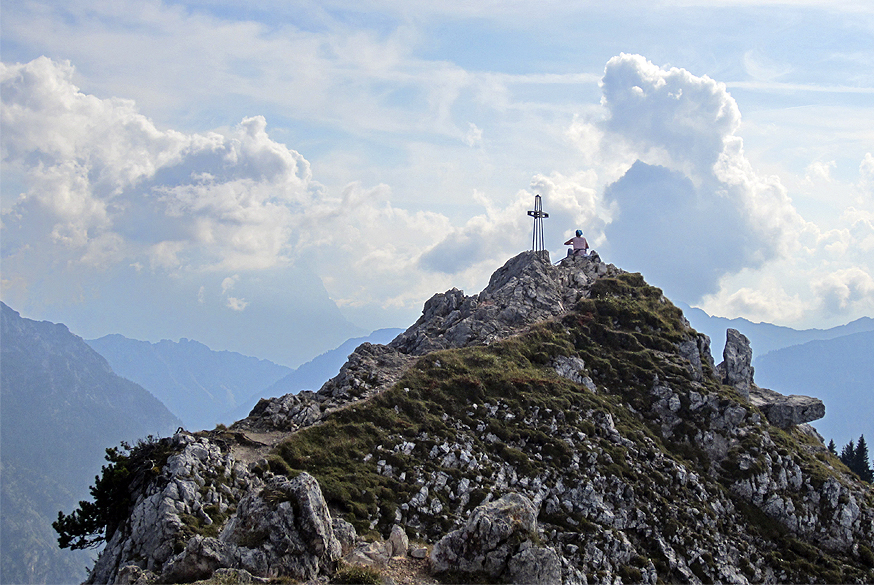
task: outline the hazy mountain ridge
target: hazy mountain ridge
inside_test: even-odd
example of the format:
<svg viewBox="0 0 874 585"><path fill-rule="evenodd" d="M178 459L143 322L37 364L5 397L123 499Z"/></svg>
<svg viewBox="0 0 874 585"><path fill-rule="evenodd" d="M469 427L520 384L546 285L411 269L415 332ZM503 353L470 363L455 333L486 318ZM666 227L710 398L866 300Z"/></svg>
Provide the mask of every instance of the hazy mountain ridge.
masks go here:
<svg viewBox="0 0 874 585"><path fill-rule="evenodd" d="M239 578L284 576L304 581L332 576L339 560L383 568L408 550L407 535L432 543L431 566L443 580L574 584L684 582L870 582L874 576L874 493L851 476L799 418L771 417L767 401L784 399L759 391L753 382L748 341L737 335L729 358L716 368L706 338L688 327L679 310L640 277L592 259L569 258L554 268L544 254L523 253L498 270L483 293L469 297L454 288L427 301L420 320L388 345L363 344L321 390L262 400L250 416L223 432L178 434L158 447L172 451L159 476L142 477L132 493L131 518L155 517L157 521L142 526L125 517L95 567L91 582L141 579L144 583L190 581L229 573ZM363 542L355 531L383 535L387 541Z"/></svg>
<svg viewBox="0 0 874 585"><path fill-rule="evenodd" d="M776 350L755 359L756 377L762 384L780 392L815 395L826 403L826 416L813 424L826 440L833 439L839 447L861 436L874 437L874 339L874 331L865 331L825 340L817 340Z"/></svg>
<svg viewBox="0 0 874 585"><path fill-rule="evenodd" d="M826 340L861 332L874 331L874 318L863 317L846 324L826 329L811 329L799 330L762 322L756 323L743 318L727 318L710 315L698 308L691 307L683 303L675 303L683 310L686 317L694 328L710 337L715 354L721 354L724 343L726 329L731 328L738 330L748 338L758 360L775 350L816 340Z"/></svg>
<svg viewBox="0 0 874 585"><path fill-rule="evenodd" d="M227 351L215 351L200 342L183 338L178 342L163 340L157 343L136 340L113 334L86 342L105 358L116 373L141 385L162 401L183 423L185 427L195 430L214 427L218 422L228 422L224 415L238 406L252 394L266 388L294 370L266 360Z"/></svg>
<svg viewBox="0 0 874 585"><path fill-rule="evenodd" d="M84 580L88 555L72 556L59 550L50 524L61 509L69 510L88 495L88 486L100 469L105 448L123 440L132 441L150 434L171 435L181 423L157 399L140 386L113 373L106 360L63 325L26 319L2 302L0 382L2 397L2 463L3 467L2 568L1 583L70 583Z"/></svg>

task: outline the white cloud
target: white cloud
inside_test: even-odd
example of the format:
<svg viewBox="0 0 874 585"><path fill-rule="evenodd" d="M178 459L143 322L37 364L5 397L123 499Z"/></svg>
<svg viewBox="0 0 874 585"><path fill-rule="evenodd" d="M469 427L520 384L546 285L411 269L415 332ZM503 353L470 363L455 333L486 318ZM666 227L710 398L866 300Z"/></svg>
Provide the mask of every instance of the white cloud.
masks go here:
<svg viewBox="0 0 874 585"><path fill-rule="evenodd" d="M719 290L720 281L725 274L757 266L790 252L805 226L777 177L759 177L743 153L742 139L735 135L741 120L739 109L723 84L678 68L662 69L640 56L623 54L608 61L602 85L604 106L609 113L601 148L623 153L621 158L638 160L605 190L606 203L616 205L613 217L605 229L608 246L620 264L644 272L657 283L690 302Z"/></svg>
<svg viewBox="0 0 874 585"><path fill-rule="evenodd" d="M810 183L814 183L818 181L829 182L833 181L831 174L832 170L836 168L836 162L834 161L823 162L819 161L815 161L809 165L806 171L805 180Z"/></svg>
<svg viewBox="0 0 874 585"><path fill-rule="evenodd" d="M675 68L664 70L639 55L623 54L608 60L601 86L603 94L602 103L610 113L605 127L615 138L620 138L636 147L640 159L649 164L658 164L686 172L695 180L712 174L712 169L723 151L725 139L733 135L739 126L741 117L736 103L727 92L724 84L716 82L706 76L698 77L683 69Z"/></svg>
<svg viewBox="0 0 874 585"><path fill-rule="evenodd" d="M2 108L4 166L20 170L27 179L28 191L3 212L38 232L79 255L79 260L91 264L116 263L122 258L146 258L153 269L224 267L232 269L259 269L286 262L292 232L303 208L311 203L320 189L312 180L309 164L301 155L268 137L264 117L245 118L240 125L223 133L189 134L158 129L127 100L97 98L83 93L72 83L73 67L41 57L27 64L2 66L3 101Z"/></svg>
<svg viewBox="0 0 874 585"><path fill-rule="evenodd" d="M854 305L860 305L869 309L874 308L874 280L869 273L857 267L853 267L836 271L820 279L812 284L812 289L818 297L824 309L832 313L842 313Z"/></svg>
<svg viewBox="0 0 874 585"><path fill-rule="evenodd" d="M241 55L217 50L212 80L186 81L194 100L226 93L227 86L250 99L266 95L236 126L191 133L165 129L139 112L140 102L91 95L72 84L77 77L70 64L46 59L3 67L3 170L21 178L22 199L4 198L4 254L53 259L51 265L106 267L135 264L157 275L204 271L245 276L296 264L313 266L333 300L350 315L384 307L418 308L431 293L455 286L474 289L507 257L530 246L531 223L526 215L535 193L543 194L551 248L580 227L608 261L636 270L691 303L707 294L714 307L790 319L813 302L796 291L854 264L872 273L857 257L859 250L872 250L871 210L874 159L867 155L851 193L868 194L835 225L812 225L801 218L789 196L785 176L754 169L740 139L740 110L724 84L682 69L659 67L637 55L621 55L608 62L602 80L603 103L585 103L582 92L594 91L591 74L510 74L466 71L450 62L416 59L417 32L399 27L385 34L340 35L334 21L318 34L281 27L280 33L250 22L222 25L199 13L184 14L158 5L149 35L191 24L195 54L207 40L242 34ZM312 163L277 140L303 133L271 128L259 113L281 102L284 115L325 125L367 145L358 150L331 147ZM800 263L806 253L810 262L804 284L785 285L781 294L749 274ZM840 159L828 154L805 157L810 180L841 188ZM244 80L243 67L227 67L228 58L251 64L288 50L284 71L266 65ZM220 298L249 314L262 306L251 290L239 290L231 303L228 288ZM389 149L396 162L371 167L368 149L372 144ZM570 97L548 103L531 98L547 85L560 87ZM323 149L324 137L316 137L303 148ZM214 100L203 111L224 111L224 105ZM149 111L167 112L149 101Z"/></svg>
<svg viewBox="0 0 874 585"><path fill-rule="evenodd" d="M249 302L243 299L239 299L235 297L230 297L230 295L227 299L227 307L235 311L240 312L244 310L249 304Z"/></svg>
<svg viewBox="0 0 874 585"><path fill-rule="evenodd" d="M742 315L746 318L755 322L792 322L802 317L808 308L798 294L790 295L777 283L772 279L768 279L768 283L761 284L756 288L742 287L728 294L723 291L724 298L711 300L732 315Z"/></svg>
<svg viewBox="0 0 874 585"><path fill-rule="evenodd" d="M239 275L235 275L233 276L229 276L222 280L221 284L222 294L227 294L228 291L231 290L239 279Z"/></svg>
<svg viewBox="0 0 874 585"><path fill-rule="evenodd" d="M481 146L482 142L482 129L478 128L472 121L469 125L469 129L467 133L464 138L464 143L471 147L476 147Z"/></svg>
<svg viewBox="0 0 874 585"><path fill-rule="evenodd" d="M217 270L256 272L318 258L314 265L332 296L343 306L420 302L429 278L415 268L423 251L452 230L446 217L426 211L412 212L391 204L391 190L383 184L369 189L353 182L336 196L314 181L308 161L268 135L264 117L247 117L236 127L219 132L189 134L159 129L128 100L102 99L82 92L72 83L73 68L42 57L28 64L2 66L3 165L22 173L26 189L22 196L3 205L5 267L17 267L32 280L63 256L70 267L86 264L91 268L107 270L118 264L148 266L155 275ZM228 295L227 306L238 312L250 301ZM227 295L240 277L235 275L222 281L222 295Z"/></svg>

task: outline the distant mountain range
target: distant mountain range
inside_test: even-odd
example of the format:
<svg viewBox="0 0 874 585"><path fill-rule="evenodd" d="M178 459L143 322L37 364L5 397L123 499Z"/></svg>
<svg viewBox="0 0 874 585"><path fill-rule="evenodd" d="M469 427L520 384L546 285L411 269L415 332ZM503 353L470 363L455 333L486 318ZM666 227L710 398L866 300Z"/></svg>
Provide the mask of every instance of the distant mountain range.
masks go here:
<svg viewBox="0 0 874 585"><path fill-rule="evenodd" d="M832 339L860 332L874 331L874 318L862 317L847 324L827 329L813 329L799 330L767 323L755 323L743 318L731 319L709 315L703 310L681 303L676 303L683 311L685 316L696 330L711 337L712 351L715 361L720 362L728 328L736 329L749 338L754 356L760 358L773 351L786 347L803 344L810 341Z"/></svg>
<svg viewBox="0 0 874 585"><path fill-rule="evenodd" d="M178 342L163 340L157 343L136 340L113 334L86 342L107 360L116 373L143 386L166 405L183 423L186 428L194 430L210 429L220 422L227 422L225 414L238 406L241 402L291 373L293 369L265 360L227 351L214 351L202 343L183 338Z"/></svg>
<svg viewBox="0 0 874 585"><path fill-rule="evenodd" d="M2 464L2 516L0 520L0 583L80 583L85 577L90 555L59 550L51 524L60 510L69 513L79 500L87 498L89 485L100 471L105 449L125 440L131 442L151 434L166 436L171 435L181 423L160 401L140 386L115 374L104 359L64 325L25 319L5 304L0 303L0 403L0 460Z"/></svg>
<svg viewBox="0 0 874 585"><path fill-rule="evenodd" d="M184 338L177 342L166 340L155 343L130 339L116 334L86 342L107 360L116 373L141 385L159 399L191 430L210 429L220 423L228 424L245 417L260 398L277 396L309 389L316 390L326 381L336 375L350 353L363 342L386 343L400 333L402 329L381 329L368 336L349 339L337 348L321 355L295 369L233 352L212 350L204 344Z"/></svg>

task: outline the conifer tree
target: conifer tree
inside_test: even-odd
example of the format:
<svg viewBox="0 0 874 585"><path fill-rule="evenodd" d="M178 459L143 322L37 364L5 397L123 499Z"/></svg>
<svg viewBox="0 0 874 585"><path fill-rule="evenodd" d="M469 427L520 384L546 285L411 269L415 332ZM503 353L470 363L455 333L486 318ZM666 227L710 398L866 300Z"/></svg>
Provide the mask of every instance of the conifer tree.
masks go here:
<svg viewBox="0 0 874 585"><path fill-rule="evenodd" d="M869 457L867 445L863 435L861 435L858 442L855 445L853 440L843 447L839 458L846 466L862 480L871 483L874 479L874 473L871 468L869 461Z"/></svg>
<svg viewBox="0 0 874 585"><path fill-rule="evenodd" d="M839 459L848 467L852 469L852 465L854 461L855 455L855 449L854 442L851 438L850 442L843 447L839 456Z"/></svg>
<svg viewBox="0 0 874 585"><path fill-rule="evenodd" d="M835 455L837 455L836 448L836 446L833 439L830 439L830 440L827 447L829 452Z"/></svg>
<svg viewBox="0 0 874 585"><path fill-rule="evenodd" d="M861 435L856 445L853 460L853 464L851 468L862 480L870 483L874 477L869 462L869 457L867 445L863 435Z"/></svg>

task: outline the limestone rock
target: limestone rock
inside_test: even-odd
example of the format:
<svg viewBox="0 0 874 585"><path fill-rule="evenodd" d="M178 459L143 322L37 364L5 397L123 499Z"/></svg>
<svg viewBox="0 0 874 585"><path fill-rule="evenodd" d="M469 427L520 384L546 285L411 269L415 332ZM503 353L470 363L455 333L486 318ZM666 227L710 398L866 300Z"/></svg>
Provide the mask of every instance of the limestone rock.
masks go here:
<svg viewBox="0 0 874 585"><path fill-rule="evenodd" d="M254 566L242 566L254 574L262 576L286 575L301 579L313 578L323 569L332 567L334 562L342 555L342 545L334 535L332 521L318 483L310 474L302 473L291 480L279 475L270 479L264 489L257 493L251 493L240 501L236 515L220 535L221 540L240 548L257 549L264 552L263 559L259 558Z"/></svg>
<svg viewBox="0 0 874 585"><path fill-rule="evenodd" d="M457 571L463 573L485 573L493 578L504 577L515 583L560 583L560 561L554 551L532 547L531 538L536 532L536 509L528 498L521 494L510 493L498 500L480 506L475 509L465 527L449 533L435 544L430 557L433 572Z"/></svg>
<svg viewBox="0 0 874 585"><path fill-rule="evenodd" d="M340 518L333 518L332 525L333 532L341 547L341 554L344 556L350 553L356 544L357 536L355 529L350 523Z"/></svg>
<svg viewBox="0 0 874 585"><path fill-rule="evenodd" d="M508 582L517 584L548 585L561 583L561 562L559 557L552 549L532 546L520 547L520 552L511 557L508 563L507 570Z"/></svg>
<svg viewBox="0 0 874 585"><path fill-rule="evenodd" d="M411 361L409 357L389 346L377 344L365 343L355 349L336 377L327 382L319 391L319 396L324 399L337 399L360 398L379 391L392 385L397 381Z"/></svg>
<svg viewBox="0 0 874 585"><path fill-rule="evenodd" d="M558 375L568 379L579 384L583 384L585 377L585 361L578 357L558 356L553 361L552 366Z"/></svg>
<svg viewBox="0 0 874 585"><path fill-rule="evenodd" d="M727 339L723 354L723 361L718 367L718 371L722 378L723 383L732 386L738 390L745 399L749 398L750 388L753 382L754 370L752 364L752 351L748 338L735 329L728 328L726 335Z"/></svg>
<svg viewBox="0 0 874 585"><path fill-rule="evenodd" d="M772 390L756 386L754 382L754 369L751 364L752 354L748 338L734 329L728 329L726 345L723 353L724 361L716 368L724 383L733 386L748 400L761 410L771 424L784 428L820 419L825 415L825 407L821 400L811 397L795 395L786 396Z"/></svg>
<svg viewBox="0 0 874 585"><path fill-rule="evenodd" d="M409 546L409 540L405 530L400 525L394 525L388 541L387 545L391 547L390 557L406 556Z"/></svg>
<svg viewBox="0 0 874 585"><path fill-rule="evenodd" d="M237 422L230 428L260 431L293 431L313 425L332 412L350 402L364 399L389 387L398 380L413 359L386 345L364 343L355 349L341 369L337 376L326 382L318 392L305 391L274 398L261 399L246 419Z"/></svg>
<svg viewBox="0 0 874 585"><path fill-rule="evenodd" d="M151 572L143 569L136 565L128 565L123 567L119 570L116 585L149 585L158 581L158 576Z"/></svg>
<svg viewBox="0 0 874 585"><path fill-rule="evenodd" d="M261 400L247 418L232 425L233 429L294 431L316 423L335 410L353 401L361 400L380 392L396 382L415 358L435 350L486 344L508 337L536 322L567 313L580 299L588 296L591 285L599 278L615 276L624 272L614 266L603 263L595 252L588 257L570 256L553 267L547 252L528 251L515 256L493 274L488 285L479 295L467 296L456 288L435 295L425 303L422 315L413 325L387 345L365 343L355 349L336 377L326 382L318 392L305 392ZM594 391L594 385L589 377L581 377L581 383Z"/></svg>
<svg viewBox="0 0 874 585"><path fill-rule="evenodd" d="M750 394L750 400L752 404L759 407L771 424L782 428L786 428L820 419L825 416L825 406L821 400L812 397L797 395L783 395L775 391L753 385Z"/></svg>

